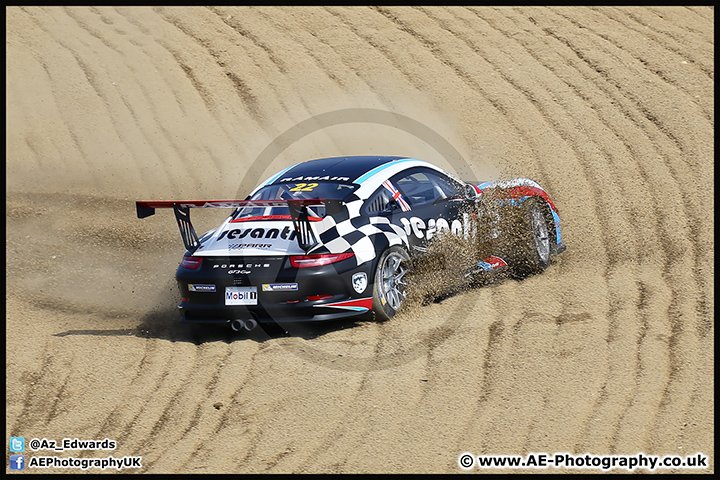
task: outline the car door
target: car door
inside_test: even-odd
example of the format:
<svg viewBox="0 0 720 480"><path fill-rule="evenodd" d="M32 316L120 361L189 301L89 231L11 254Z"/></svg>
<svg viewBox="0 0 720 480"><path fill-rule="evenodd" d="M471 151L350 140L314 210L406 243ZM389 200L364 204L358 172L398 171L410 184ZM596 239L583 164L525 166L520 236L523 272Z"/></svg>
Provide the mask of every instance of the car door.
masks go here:
<svg viewBox="0 0 720 480"><path fill-rule="evenodd" d="M463 186L446 175L432 169L423 167L417 167L393 176L389 181L400 193L401 198L406 202L409 208L396 213L394 220L399 221L407 234L411 249L415 252L425 252L431 239L442 232L458 234L467 234L467 227L462 210L466 202L465 192Z"/></svg>

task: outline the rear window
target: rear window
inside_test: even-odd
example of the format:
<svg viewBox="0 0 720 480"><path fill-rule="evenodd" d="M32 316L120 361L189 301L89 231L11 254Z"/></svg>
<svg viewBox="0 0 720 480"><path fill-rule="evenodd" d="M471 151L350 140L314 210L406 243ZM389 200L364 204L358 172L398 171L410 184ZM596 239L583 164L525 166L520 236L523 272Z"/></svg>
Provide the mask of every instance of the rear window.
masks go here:
<svg viewBox="0 0 720 480"><path fill-rule="evenodd" d="M248 199L253 200L289 200L312 199L329 199L344 200L359 186L354 184L330 182L298 182L296 183L284 183L268 185L262 188ZM288 207L240 207L233 214L233 221L256 220L291 219ZM321 217L325 216L325 206L311 206L307 208L311 216Z"/></svg>

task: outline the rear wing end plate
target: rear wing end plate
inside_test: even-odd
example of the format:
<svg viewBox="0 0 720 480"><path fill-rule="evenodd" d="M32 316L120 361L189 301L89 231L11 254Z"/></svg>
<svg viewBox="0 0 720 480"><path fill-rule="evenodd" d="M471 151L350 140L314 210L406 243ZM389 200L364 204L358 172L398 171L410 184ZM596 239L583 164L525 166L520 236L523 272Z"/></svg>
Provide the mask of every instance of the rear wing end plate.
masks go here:
<svg viewBox="0 0 720 480"><path fill-rule="evenodd" d="M323 205L326 209L326 215L333 215L343 210L343 202L339 200L327 199L302 199L298 200L228 200L206 201L136 201L137 216L141 219L154 215L157 208L173 208L185 248L192 254L201 246L199 239L190 220L190 208L229 208L252 207L288 207L292 218L298 244L303 251L307 252L319 242L309 219L308 207Z"/></svg>

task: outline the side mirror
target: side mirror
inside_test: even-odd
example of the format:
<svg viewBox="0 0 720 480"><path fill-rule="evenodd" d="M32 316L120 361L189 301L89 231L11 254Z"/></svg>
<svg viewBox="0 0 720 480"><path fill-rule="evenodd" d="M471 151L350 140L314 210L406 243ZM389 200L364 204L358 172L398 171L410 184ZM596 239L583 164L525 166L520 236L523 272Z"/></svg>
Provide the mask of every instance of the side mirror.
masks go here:
<svg viewBox="0 0 720 480"><path fill-rule="evenodd" d="M466 198L471 199L476 197L477 193L475 189L472 185L468 184L465 184L465 194Z"/></svg>

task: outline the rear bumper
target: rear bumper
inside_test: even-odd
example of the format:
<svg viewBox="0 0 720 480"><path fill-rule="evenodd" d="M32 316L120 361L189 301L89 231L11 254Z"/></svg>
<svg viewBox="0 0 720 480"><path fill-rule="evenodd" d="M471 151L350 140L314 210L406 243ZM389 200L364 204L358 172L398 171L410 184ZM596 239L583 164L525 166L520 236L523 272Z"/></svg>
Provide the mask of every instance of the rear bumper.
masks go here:
<svg viewBox="0 0 720 480"><path fill-rule="evenodd" d="M176 276L182 300L178 306L182 322L203 323L227 323L237 319L244 320L253 319L260 323L306 322L323 321L360 316L368 313L372 308L372 284L371 265L356 266L354 259L317 267L296 268L291 266L288 257L220 258L206 257L198 270L179 267ZM236 305L227 296L238 290L248 293L248 304ZM357 278L364 279L365 288L358 291L352 286Z"/></svg>
<svg viewBox="0 0 720 480"><path fill-rule="evenodd" d="M361 316L367 314L369 309L355 310L326 307L327 308L302 306L294 308L275 307L265 308L240 308L188 305L182 303L178 306L181 314L180 322L216 324L229 323L233 320L238 319L245 321L249 319L254 319L259 323L275 323L280 324L284 323L305 322L326 321Z"/></svg>

